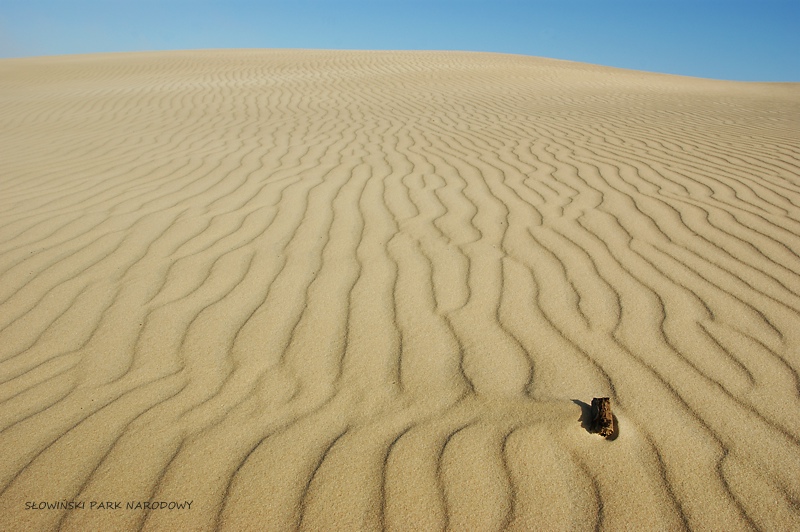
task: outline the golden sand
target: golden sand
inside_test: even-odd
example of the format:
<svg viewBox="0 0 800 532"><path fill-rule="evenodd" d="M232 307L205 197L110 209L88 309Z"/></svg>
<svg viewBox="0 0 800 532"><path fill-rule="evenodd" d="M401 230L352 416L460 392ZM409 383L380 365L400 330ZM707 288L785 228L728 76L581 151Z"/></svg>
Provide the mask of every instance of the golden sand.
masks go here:
<svg viewBox="0 0 800 532"><path fill-rule="evenodd" d="M800 530L800 85L726 82L630 71L530 57L474 53L233 50L4 59L0 68L0 530L560 530ZM609 441L586 431L581 414L593 397L611 397L618 429Z"/></svg>

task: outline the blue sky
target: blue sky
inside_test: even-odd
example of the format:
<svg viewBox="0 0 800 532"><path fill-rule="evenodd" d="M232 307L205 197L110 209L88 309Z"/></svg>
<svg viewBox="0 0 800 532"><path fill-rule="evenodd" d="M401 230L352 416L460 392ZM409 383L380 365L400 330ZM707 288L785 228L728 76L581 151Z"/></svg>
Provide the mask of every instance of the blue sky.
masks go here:
<svg viewBox="0 0 800 532"><path fill-rule="evenodd" d="M503 52L557 58L627 68L703 77L751 81L800 81L800 0L328 0L0 0L0 57L124 51L212 48L430 49Z"/></svg>

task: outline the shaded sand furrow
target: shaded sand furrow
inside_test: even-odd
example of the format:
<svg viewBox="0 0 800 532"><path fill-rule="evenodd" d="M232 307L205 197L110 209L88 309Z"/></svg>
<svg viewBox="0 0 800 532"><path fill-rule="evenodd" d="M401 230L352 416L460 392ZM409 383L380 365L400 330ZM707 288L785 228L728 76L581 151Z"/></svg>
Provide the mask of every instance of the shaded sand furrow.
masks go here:
<svg viewBox="0 0 800 532"><path fill-rule="evenodd" d="M66 160L65 168L54 167L50 174L38 175L33 180L27 179L29 183L39 183L39 188L43 185L48 185L52 188L58 188L59 182L63 182L64 169L73 180L85 175L83 180L103 189L115 181L96 181L87 170L106 168L114 162L122 161L128 164L148 162L140 160L142 151L141 144L149 145L153 156L151 160L160 161L164 154L169 153L173 156L182 153L190 153L199 148L191 133L196 133L198 125L212 126L230 121L230 119L223 116L213 116L204 124L201 116L193 116L193 120L159 121L146 121L139 135L134 138L133 131L138 117L133 119L135 124L129 123L130 119L122 121L126 128L126 133L116 149L109 148L99 153L95 153L106 145L98 146L94 143L88 143L94 152L89 160L93 163L87 167L86 160L73 150L66 156L61 158ZM166 108L177 106L192 108L193 101L181 102L182 98L176 102L167 102ZM98 129L111 133L120 126L113 122L107 127ZM87 146L85 140L81 138L80 146ZM52 175L50 179L42 183L42 178ZM147 139L146 134L148 130L153 131L148 135L152 138ZM204 139L203 144L209 144L209 139ZM87 136L93 136L90 132Z"/></svg>
<svg viewBox="0 0 800 532"><path fill-rule="evenodd" d="M796 222L797 210L796 204L784 195L781 200L768 201L763 198L749 186L732 179L732 168L717 168L714 161L704 158L698 158L692 155L676 158L674 153L655 153L649 149L628 149L616 147L613 151L617 157L623 153L635 153L637 157L641 157L664 166L679 175L685 175L691 180L698 178L708 188L708 194L695 199L705 199L710 203L741 208L746 212L754 212L762 215L781 214L774 219L786 223ZM759 174L758 188L768 191L763 185L769 182ZM779 196L784 187L775 187L780 190L769 196ZM597 143L596 147L602 149L604 144Z"/></svg>
<svg viewBox="0 0 800 532"><path fill-rule="evenodd" d="M655 152L662 157L669 157L679 151L682 156L687 156L689 161L700 158L713 161L721 169L754 179L763 174L762 179L750 180L751 184L759 188L775 183L769 177L783 175L781 171L796 169L796 159L789 157L774 158L776 153L786 146L782 141L776 138L769 138L769 133L749 140L765 138L774 142L770 144L751 143L733 148L731 144L716 142L709 135L699 135L692 128L676 127L672 124L661 124L657 130L647 129L651 134L646 137L618 137L619 132L609 132L608 140L615 139L623 143L641 147ZM640 133L645 129L642 127L632 130ZM783 202L792 201L784 197ZM657 138L664 142L656 142ZM762 170L769 170L766 174ZM669 146L664 145L668 142Z"/></svg>
<svg viewBox="0 0 800 532"><path fill-rule="evenodd" d="M649 109L641 108L637 114L622 118L613 131L601 134L602 138L629 146L648 150L662 157L670 157L677 162L683 157L688 157L687 163L697 158L710 157L723 169L732 171L736 174L755 177L752 166L731 161L730 151L725 151L725 144L715 143L704 127L677 127L674 120L666 120L664 115ZM576 123L575 116L585 117L582 123L585 128L581 130L573 130L573 134L580 135L584 132L599 129L605 130L608 124L602 122L606 110L599 106L594 109L586 109L583 114L563 117L563 123ZM736 150L737 158L743 153L762 153L753 151L753 145L749 144L745 147ZM768 153L776 150L779 146L785 144L777 139L769 139L778 143L769 145ZM657 141L666 139L671 145L668 150L663 150L664 144ZM773 161L777 169L790 161ZM758 140L763 139L769 135L759 135Z"/></svg>
<svg viewBox="0 0 800 532"><path fill-rule="evenodd" d="M626 306L624 299L623 300L623 309L628 308L630 308L636 304L627 303L629 304L627 305ZM663 374L663 370L659 370L661 371L659 372ZM634 352L638 351L641 352L641 350L635 350ZM662 302L662 306L661 308L663 309L663 304ZM663 310L662 311L662 317L663 315ZM627 320L622 320L625 321L629 321ZM662 318L661 318L662 320L664 319ZM643 351L646 352L648 351Z"/></svg>
<svg viewBox="0 0 800 532"><path fill-rule="evenodd" d="M528 57L473 53L214 50L2 60L0 68L0 530L445 530L616 529L782 530L800 527L800 331L800 104L796 85L748 84L667 76ZM192 501L191 509L26 510L25 502ZM589 399L602 396L613 401L617 430L611 442L586 433Z"/></svg>
<svg viewBox="0 0 800 532"><path fill-rule="evenodd" d="M599 351L598 348L590 345L586 345L585 352L594 355L590 358L593 360L598 360L602 362L604 357L599 355L606 349L611 352L620 348L619 347L607 346L600 346ZM666 397L659 398L657 393L654 393L658 390L648 386L651 394L655 394L651 398L652 402L659 403L662 401L669 399ZM626 394L625 386L616 391L618 391L620 395L618 395L620 402L625 403L624 401ZM648 376L640 374L637 379L638 380ZM663 419L656 423L663 423ZM579 338L577 341L580 342Z"/></svg>
<svg viewBox="0 0 800 532"><path fill-rule="evenodd" d="M720 209L718 206L708 202L699 203L696 198L691 198L688 194L682 193L675 194L671 193L667 194L659 194L657 196L647 194L659 200L666 201L677 209L681 208L688 205L703 205L701 207L710 211L727 212L724 208ZM785 219L781 220L776 216L768 214L764 215L750 214L748 218L759 220L759 225L770 228L765 231L769 233L776 230L780 231L783 228L778 224L788 222L790 228L796 225L792 220ZM677 175L660 167L661 174L669 176L671 174L677 177ZM616 161L612 160L608 161L615 165L620 164L625 167L624 163L620 161ZM599 155L595 149L592 154L593 157ZM634 161L635 167L640 167ZM692 181L692 185L696 185L696 182ZM647 181L652 183L652 180Z"/></svg>
<svg viewBox="0 0 800 532"><path fill-rule="evenodd" d="M756 232L744 225L725 224L732 228L728 231L711 225L709 211L702 207L698 207L704 212L702 223L690 224L697 218L688 215L696 206L682 199L669 201L675 197L644 192L640 197L643 205L651 206L649 213L663 212L662 217L666 216L668 220L676 213L681 223L668 223L673 228L667 236L672 241L678 240L682 245L692 248L698 252L706 254L709 259L713 256L716 261L728 255L734 260L725 261L738 269L744 267L748 270L748 277L754 275L759 276L763 273L755 268L744 263L744 255L748 255L762 269L780 273L776 275L770 275L770 281L782 285L778 293L790 292L791 288L777 279L788 274L790 278L796 276L794 272L784 266L787 262L791 263L796 255L783 245L771 240L767 234ZM643 173L634 171L632 174L625 170L638 168L636 164L628 165L621 161L602 158L603 162L615 168L619 175L626 178L629 183L636 185L637 179ZM763 258L770 258L765 249L781 253L780 259L774 260L772 264L765 264ZM736 236L743 233L756 235L756 239L743 239ZM715 230L708 239L700 235L709 229ZM734 245L718 246L717 242L729 242ZM726 252L725 247L736 249L735 253ZM712 210L724 216L726 212L719 209ZM707 253L707 250L722 251L723 253ZM701 245L693 245L699 238ZM758 241L758 248L754 244L754 240ZM643 192L637 185L637 192Z"/></svg>
<svg viewBox="0 0 800 532"><path fill-rule="evenodd" d="M634 206L634 210L640 214L639 219L644 218L654 224L655 231L661 236L669 238L664 230L660 229L662 224L658 224L655 218L645 213L640 206L639 201L638 203L630 193L622 192L623 188L615 187L611 187L615 194L621 194L625 202L631 202ZM630 212L630 210L624 207L618 209L619 212ZM588 165L596 171L600 170L600 168L593 165ZM584 163L577 163L584 167ZM782 287L783 291L786 291L785 287ZM715 240L720 241L719 237ZM631 224L627 227L633 227Z"/></svg>
<svg viewBox="0 0 800 532"><path fill-rule="evenodd" d="M675 353L671 348L666 351L657 346L652 338L650 342L651 346L647 351L651 353L647 358L654 372L662 377L665 383L670 382L669 387L673 393L680 397L682 401L690 401L684 405L693 404L697 405L697 386L701 384L692 373L674 373L673 366L667 368L664 364L664 357L668 357ZM703 420L706 429L712 429L705 423L716 422L711 425L716 425L719 420L728 418L729 414L721 416L717 414L710 417L692 408L693 416L699 420ZM663 311L663 316L667 316L663 300L660 304ZM636 343L640 344L647 338L637 338ZM635 344L631 345L630 340L625 343L635 349ZM664 332L662 331L657 338L664 338ZM679 364L674 369L681 369Z"/></svg>
<svg viewBox="0 0 800 532"><path fill-rule="evenodd" d="M773 182L767 179L777 174L776 169L785 167L787 161L759 159L765 155L775 156L774 152L778 149L777 145L755 147L751 145L736 147L734 152L729 145L713 141L709 135L699 135L692 127L675 127L674 123L666 122L643 108L640 114L642 118L635 123L620 124L620 128L613 131L609 130L601 121L602 115L599 111L587 111L588 115L597 118L597 122L592 124L588 129L601 132L598 141L603 142L615 142L645 152L652 156L670 159L674 161L713 163L717 170L723 170L746 179L747 184L761 189ZM772 169L765 174L766 164L770 164ZM782 202L791 201L783 197ZM654 122L659 125L654 129Z"/></svg>

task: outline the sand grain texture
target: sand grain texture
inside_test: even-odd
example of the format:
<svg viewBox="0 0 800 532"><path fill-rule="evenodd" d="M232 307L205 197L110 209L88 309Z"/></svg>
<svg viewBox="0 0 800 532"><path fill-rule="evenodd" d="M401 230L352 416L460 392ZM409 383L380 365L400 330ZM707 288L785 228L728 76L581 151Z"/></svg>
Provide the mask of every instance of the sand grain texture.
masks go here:
<svg viewBox="0 0 800 532"><path fill-rule="evenodd" d="M800 530L800 86L715 81L628 71L530 57L472 53L231 50L4 59L0 65L0 530L600 530ZM590 398L608 396L619 428L610 442L584 430ZM193 501L186 510L89 510L90 501ZM26 509L26 503L86 502L86 509Z"/></svg>

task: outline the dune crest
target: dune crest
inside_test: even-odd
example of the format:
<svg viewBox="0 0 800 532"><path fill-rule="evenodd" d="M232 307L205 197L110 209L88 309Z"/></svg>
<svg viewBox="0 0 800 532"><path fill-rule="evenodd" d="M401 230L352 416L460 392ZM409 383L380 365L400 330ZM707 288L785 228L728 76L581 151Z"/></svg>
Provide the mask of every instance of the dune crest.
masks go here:
<svg viewBox="0 0 800 532"><path fill-rule="evenodd" d="M653 74L529 57L479 53L234 50L143 53L0 60L0 468L0 530L265 530L800 529L800 85L750 84ZM586 431L585 411L593 397L611 397L618 433L608 441Z"/></svg>

